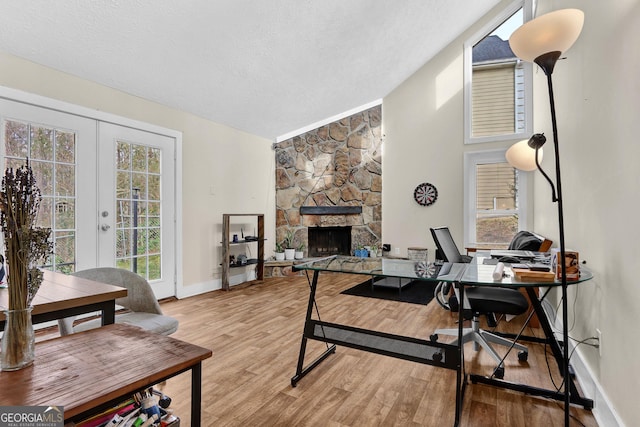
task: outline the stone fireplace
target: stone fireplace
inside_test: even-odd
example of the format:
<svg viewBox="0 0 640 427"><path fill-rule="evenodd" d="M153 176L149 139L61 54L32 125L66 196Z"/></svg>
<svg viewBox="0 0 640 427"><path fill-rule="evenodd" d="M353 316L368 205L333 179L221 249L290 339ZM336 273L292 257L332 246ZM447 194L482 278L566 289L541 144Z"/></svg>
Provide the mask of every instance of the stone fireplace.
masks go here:
<svg viewBox="0 0 640 427"><path fill-rule="evenodd" d="M281 242L289 231L293 233L294 246L305 246L305 256L314 256L307 249L317 245L308 238L319 228L327 228L325 235L338 228L350 229L349 253L359 246L372 245L381 246L382 239L381 232L382 209L381 204L382 178L381 151L381 106L377 106L284 141L274 144L276 167L276 241ZM328 248L315 247L312 253L319 253ZM334 249L338 246L328 244Z"/></svg>

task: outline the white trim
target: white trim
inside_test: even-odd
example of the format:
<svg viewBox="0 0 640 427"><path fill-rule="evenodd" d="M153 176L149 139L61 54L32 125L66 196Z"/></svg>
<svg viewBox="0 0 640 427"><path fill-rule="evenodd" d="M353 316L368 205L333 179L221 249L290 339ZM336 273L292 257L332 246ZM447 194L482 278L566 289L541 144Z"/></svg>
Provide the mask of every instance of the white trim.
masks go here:
<svg viewBox="0 0 640 427"><path fill-rule="evenodd" d="M523 63L525 83L525 129L511 134L486 137L471 137L473 107L472 102L472 49L475 44L491 33L519 9L523 8L523 19L525 23L532 19L534 6L532 0L515 0L499 14L464 42L463 63L464 89L463 93L464 115L464 144L471 144L502 141L514 141L524 139L532 134L533 124L533 68L531 63Z"/></svg>
<svg viewBox="0 0 640 427"><path fill-rule="evenodd" d="M56 111L105 122L133 128L182 140L182 132L162 127L152 124L121 116L58 100L27 92L11 88L0 86L0 98L4 98L10 100L26 104L50 109Z"/></svg>
<svg viewBox="0 0 640 427"><path fill-rule="evenodd" d="M175 252L176 274L174 279L175 295L182 295L183 281L182 267L183 269L182 221L182 132L129 118L50 98L16 89L0 86L0 98L12 101L86 118L94 120L123 126L169 137L175 139L175 152L174 156L175 166L175 237Z"/></svg>
<svg viewBox="0 0 640 427"><path fill-rule="evenodd" d="M585 361L581 348L578 348L574 353L575 345L574 340L569 340L569 354L573 353L570 363L584 396L594 401L594 406L592 413L599 426L616 427L624 427L625 425L620 418L593 372ZM560 335L562 330L562 318L553 312L553 307L549 304L543 304L543 308L545 312L547 319L556 319L552 325L555 330L557 335ZM558 336L557 339L563 339Z"/></svg>
<svg viewBox="0 0 640 427"><path fill-rule="evenodd" d="M222 279L215 279L213 280L209 280L205 282L196 283L188 286L179 288L181 293L176 296L179 299L200 295L209 292L222 289ZM248 269L246 272L234 275L229 277L229 283L230 287L244 283L256 279L255 269Z"/></svg>
<svg viewBox="0 0 640 427"><path fill-rule="evenodd" d="M289 139L307 132L321 127L330 123L338 121L344 118L360 112L382 104L382 99L378 99L376 100L358 107L352 109L340 114L336 115L301 128L277 137L275 140L276 143Z"/></svg>
<svg viewBox="0 0 640 427"><path fill-rule="evenodd" d="M179 132L179 136L175 137L175 158L174 162L175 174L174 198L175 206L174 230L175 242L175 293L178 298L183 291L184 286L183 279L183 234L182 230L183 216L183 209L182 186L183 182L182 169L182 132Z"/></svg>

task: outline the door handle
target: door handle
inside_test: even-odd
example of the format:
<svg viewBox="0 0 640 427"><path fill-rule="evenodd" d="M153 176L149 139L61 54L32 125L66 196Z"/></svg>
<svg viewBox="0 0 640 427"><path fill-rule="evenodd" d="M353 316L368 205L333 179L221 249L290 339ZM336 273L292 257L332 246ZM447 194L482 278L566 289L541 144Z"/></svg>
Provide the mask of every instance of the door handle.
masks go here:
<svg viewBox="0 0 640 427"><path fill-rule="evenodd" d="M110 229L110 225L106 224L102 224L101 227L102 231L108 231Z"/></svg>

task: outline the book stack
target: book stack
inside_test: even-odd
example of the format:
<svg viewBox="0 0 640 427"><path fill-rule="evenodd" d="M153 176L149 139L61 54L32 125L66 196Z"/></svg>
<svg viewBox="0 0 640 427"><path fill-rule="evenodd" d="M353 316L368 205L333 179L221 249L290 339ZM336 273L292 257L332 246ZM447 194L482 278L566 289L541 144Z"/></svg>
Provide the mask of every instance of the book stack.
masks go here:
<svg viewBox="0 0 640 427"><path fill-rule="evenodd" d="M153 426L170 427L180 427L180 419L176 416L168 409L171 399L161 393L150 388L141 392L135 394L132 398L128 399L113 407L74 424L70 423L66 426L85 427L149 427Z"/></svg>

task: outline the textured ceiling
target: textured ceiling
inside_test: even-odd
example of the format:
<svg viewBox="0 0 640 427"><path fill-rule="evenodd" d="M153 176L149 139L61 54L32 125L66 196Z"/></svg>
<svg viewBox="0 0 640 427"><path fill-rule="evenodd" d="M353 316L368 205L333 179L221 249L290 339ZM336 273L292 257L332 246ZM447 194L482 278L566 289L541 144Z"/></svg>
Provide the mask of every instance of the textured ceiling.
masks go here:
<svg viewBox="0 0 640 427"><path fill-rule="evenodd" d="M127 0L1 0L0 5L0 49L11 54L260 136L271 139L379 99L385 96L496 4L498 0Z"/></svg>

